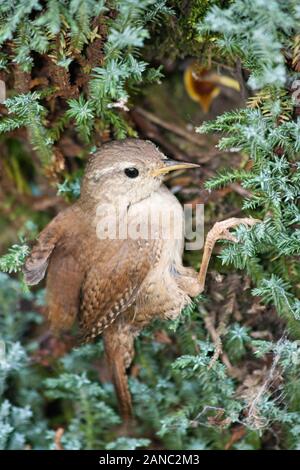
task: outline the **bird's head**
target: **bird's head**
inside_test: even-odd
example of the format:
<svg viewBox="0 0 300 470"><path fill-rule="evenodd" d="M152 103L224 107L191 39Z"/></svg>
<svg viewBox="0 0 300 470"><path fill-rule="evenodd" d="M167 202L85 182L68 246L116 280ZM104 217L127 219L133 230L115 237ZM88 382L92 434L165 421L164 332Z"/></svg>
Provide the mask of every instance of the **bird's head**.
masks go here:
<svg viewBox="0 0 300 470"><path fill-rule="evenodd" d="M127 139L123 141L117 141L106 144L97 152L92 155L87 165L82 185L81 198L87 197L99 202L102 201L113 203L133 204L142 200L148 197L154 192L158 190L162 183L165 175L171 171L200 166L199 165L171 160L161 153L152 142L136 139Z"/></svg>

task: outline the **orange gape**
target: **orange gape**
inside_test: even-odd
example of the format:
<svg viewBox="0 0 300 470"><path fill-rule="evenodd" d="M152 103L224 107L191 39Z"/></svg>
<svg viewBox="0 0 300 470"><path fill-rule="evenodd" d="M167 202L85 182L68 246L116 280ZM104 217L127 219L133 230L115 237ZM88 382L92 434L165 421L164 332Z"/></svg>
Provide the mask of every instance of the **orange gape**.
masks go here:
<svg viewBox="0 0 300 470"><path fill-rule="evenodd" d="M232 88L240 92L240 86L237 81L229 77L215 73L208 68L200 66L197 62L194 62L185 69L184 76L184 82L186 90L192 100L198 102L205 113L209 111L213 100L220 94L222 86Z"/></svg>

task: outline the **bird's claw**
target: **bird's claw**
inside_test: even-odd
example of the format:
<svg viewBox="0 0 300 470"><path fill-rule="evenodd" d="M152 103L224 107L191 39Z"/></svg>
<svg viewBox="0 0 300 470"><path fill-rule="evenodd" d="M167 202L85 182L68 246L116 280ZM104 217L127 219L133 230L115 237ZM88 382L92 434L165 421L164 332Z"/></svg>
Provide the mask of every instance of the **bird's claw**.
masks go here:
<svg viewBox="0 0 300 470"><path fill-rule="evenodd" d="M218 240L228 240L236 243L238 242L237 238L228 230L242 224L250 227L261 221L260 220L251 218L229 218L229 219L216 223L210 231L208 235L210 239L213 243Z"/></svg>

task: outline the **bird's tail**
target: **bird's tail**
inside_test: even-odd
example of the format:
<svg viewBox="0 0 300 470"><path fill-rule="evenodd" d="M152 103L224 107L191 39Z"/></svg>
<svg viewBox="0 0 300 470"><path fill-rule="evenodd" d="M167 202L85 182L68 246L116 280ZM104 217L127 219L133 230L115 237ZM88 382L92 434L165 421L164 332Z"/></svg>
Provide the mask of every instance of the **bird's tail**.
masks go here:
<svg viewBox="0 0 300 470"><path fill-rule="evenodd" d="M114 384L118 398L121 415L124 421L129 421L132 417L132 403L130 391L129 392L126 370L124 366L124 362L122 358L119 357L114 360L114 363L112 364L112 368L113 378Z"/></svg>
<svg viewBox="0 0 300 470"><path fill-rule="evenodd" d="M118 399L121 416L126 423L132 419L132 402L127 380L126 367L128 367L128 356L132 360L133 342L133 338L127 334L125 339L120 337L120 331L113 325L106 329L103 334L104 338L105 350L106 355L109 366L112 373L113 381Z"/></svg>

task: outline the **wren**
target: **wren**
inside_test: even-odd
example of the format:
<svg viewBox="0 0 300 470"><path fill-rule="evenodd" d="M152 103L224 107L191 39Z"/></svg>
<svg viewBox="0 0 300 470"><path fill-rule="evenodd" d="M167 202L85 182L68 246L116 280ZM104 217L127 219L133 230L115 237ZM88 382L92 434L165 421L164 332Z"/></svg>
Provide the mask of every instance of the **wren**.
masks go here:
<svg viewBox="0 0 300 470"><path fill-rule="evenodd" d="M77 321L85 341L90 341L103 334L106 356L110 366L123 418L128 421L133 411L126 372L134 357L134 339L154 318L175 319L191 299L203 291L209 260L215 243L219 238L236 241L229 229L241 223L250 226L257 222L250 218L232 218L215 224L207 235L199 275L192 268L184 267L182 261L184 242L183 226L184 222L183 210L177 199L163 183L164 175L174 170L197 167L197 164L172 161L161 153L152 142L135 139L127 139L123 141L105 144L90 157L85 170L79 200L54 218L41 233L24 267L25 280L30 285L36 284L47 274L46 282L48 313L51 326L56 331L68 330ZM142 230L139 237L136 232L119 235L122 223L126 220L126 227L133 227L137 220L144 221L149 213L157 215L151 227L153 236L145 235ZM169 232L167 238L161 229L162 221L168 221L179 230ZM103 226L114 227L109 236L103 236Z"/></svg>

